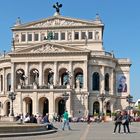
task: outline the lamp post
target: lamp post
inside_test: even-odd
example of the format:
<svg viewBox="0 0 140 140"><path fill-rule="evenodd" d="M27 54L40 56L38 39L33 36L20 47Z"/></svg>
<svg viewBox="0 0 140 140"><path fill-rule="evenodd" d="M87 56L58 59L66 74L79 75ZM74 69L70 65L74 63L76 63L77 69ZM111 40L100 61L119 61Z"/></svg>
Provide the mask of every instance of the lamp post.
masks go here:
<svg viewBox="0 0 140 140"><path fill-rule="evenodd" d="M106 98L106 95L103 93L98 95L98 99L101 100L102 104L102 113L101 111L102 115L102 117L104 112L103 111L103 104Z"/></svg>
<svg viewBox="0 0 140 140"><path fill-rule="evenodd" d="M130 95L126 96L126 101L128 102L129 106L128 105L129 109L128 107L129 113L130 116L130 103L132 102L133 98L134 97L129 94Z"/></svg>
<svg viewBox="0 0 140 140"><path fill-rule="evenodd" d="M62 95L63 98L65 103L65 111L66 109L66 101L68 100L69 96L70 95L66 92L65 91Z"/></svg>
<svg viewBox="0 0 140 140"><path fill-rule="evenodd" d="M14 116L13 103L13 102L16 98L16 94L14 92L10 92L8 96L12 103L11 114L11 116Z"/></svg>

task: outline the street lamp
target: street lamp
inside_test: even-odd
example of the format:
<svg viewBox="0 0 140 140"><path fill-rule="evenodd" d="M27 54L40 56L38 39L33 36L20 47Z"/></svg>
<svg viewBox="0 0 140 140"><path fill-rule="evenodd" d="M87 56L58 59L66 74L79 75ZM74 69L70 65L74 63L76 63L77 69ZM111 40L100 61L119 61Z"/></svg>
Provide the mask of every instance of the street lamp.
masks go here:
<svg viewBox="0 0 140 140"><path fill-rule="evenodd" d="M66 92L65 91L62 95L63 99L65 103L65 111L66 109L66 101L68 100L69 96L70 95Z"/></svg>
<svg viewBox="0 0 140 140"><path fill-rule="evenodd" d="M103 92L102 94L100 94L97 96L100 101L101 99L102 105L102 115L103 117L103 112L104 114L103 109L103 104L106 98L106 96Z"/></svg>
<svg viewBox="0 0 140 140"><path fill-rule="evenodd" d="M16 98L16 94L14 92L10 92L8 96L9 98L9 100L10 98L12 102L11 115L12 116L14 116L13 106L13 102Z"/></svg>

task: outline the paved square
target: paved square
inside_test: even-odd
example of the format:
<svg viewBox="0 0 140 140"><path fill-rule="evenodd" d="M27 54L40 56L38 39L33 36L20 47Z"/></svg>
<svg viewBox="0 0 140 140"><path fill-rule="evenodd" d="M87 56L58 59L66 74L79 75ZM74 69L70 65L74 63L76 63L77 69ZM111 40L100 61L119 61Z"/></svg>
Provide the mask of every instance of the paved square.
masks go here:
<svg viewBox="0 0 140 140"><path fill-rule="evenodd" d="M113 134L114 125L113 122L99 123L92 123L89 125L86 123L72 123L70 124L72 129L70 132L66 127L64 132L63 130L62 132L61 127L61 123L56 122L56 123L53 124L57 127L58 127L58 132L56 133L44 135L35 136L21 137L20 137L0 138L0 140L47 140L45 139L50 140L139 140L140 138L140 123L132 123L130 126L131 133L129 134L124 134L123 132L123 128L122 126L121 133L122 134L115 133L117 134Z"/></svg>

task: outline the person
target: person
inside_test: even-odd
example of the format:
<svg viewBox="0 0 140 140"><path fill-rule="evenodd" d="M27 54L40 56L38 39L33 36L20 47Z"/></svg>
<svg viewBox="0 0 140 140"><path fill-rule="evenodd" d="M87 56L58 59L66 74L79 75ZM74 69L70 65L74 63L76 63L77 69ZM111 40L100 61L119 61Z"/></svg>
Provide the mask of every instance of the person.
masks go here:
<svg viewBox="0 0 140 140"><path fill-rule="evenodd" d="M68 128L70 130L71 130L69 122L69 115L67 111L68 110L66 110L63 115L63 121L62 130L64 130L65 126L66 124Z"/></svg>
<svg viewBox="0 0 140 140"><path fill-rule="evenodd" d="M49 114L47 112L46 114L43 118L43 123L46 124L46 128L49 130L54 129L58 129L54 127L52 123L50 123L49 118Z"/></svg>
<svg viewBox="0 0 140 140"><path fill-rule="evenodd" d="M121 129L122 115L120 110L119 113L118 111L114 119L115 123L115 125L113 133L114 135L116 132L117 127L120 127L118 129L118 133L120 133Z"/></svg>
<svg viewBox="0 0 140 140"><path fill-rule="evenodd" d="M122 122L124 130L124 133L126 133L126 129L127 127L127 132L130 133L129 122L130 124L130 115L126 112L128 111L124 111L122 118L123 122Z"/></svg>
<svg viewBox="0 0 140 140"><path fill-rule="evenodd" d="M125 76L121 76L119 80L118 91L119 92L127 92L127 90L126 77Z"/></svg>

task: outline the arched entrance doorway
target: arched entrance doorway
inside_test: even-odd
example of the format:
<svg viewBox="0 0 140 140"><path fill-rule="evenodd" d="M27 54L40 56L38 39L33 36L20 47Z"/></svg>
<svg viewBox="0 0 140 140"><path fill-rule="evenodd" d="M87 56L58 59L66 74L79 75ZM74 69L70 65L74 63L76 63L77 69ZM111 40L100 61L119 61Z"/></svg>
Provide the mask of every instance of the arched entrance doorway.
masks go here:
<svg viewBox="0 0 140 140"><path fill-rule="evenodd" d="M25 99L24 97L23 104L23 113L25 114L29 113L27 114L32 115L32 99L30 97L26 97Z"/></svg>
<svg viewBox="0 0 140 140"><path fill-rule="evenodd" d="M43 116L47 114L45 113L49 113L49 102L47 98L45 97L43 97L39 99L39 111Z"/></svg>
<svg viewBox="0 0 140 140"><path fill-rule="evenodd" d="M112 116L111 115L111 113L110 102L107 102L106 105L106 115Z"/></svg>
<svg viewBox="0 0 140 140"><path fill-rule="evenodd" d="M8 116L10 115L10 102L8 102L10 101L6 102L5 107L5 115Z"/></svg>
<svg viewBox="0 0 140 140"><path fill-rule="evenodd" d="M97 101L93 103L93 115L98 114L99 114L100 109L99 111L100 106L98 101Z"/></svg>
<svg viewBox="0 0 140 140"><path fill-rule="evenodd" d="M64 114L65 108L65 101L62 99L60 99L58 103L58 115L61 116Z"/></svg>

